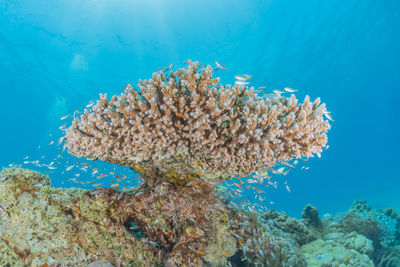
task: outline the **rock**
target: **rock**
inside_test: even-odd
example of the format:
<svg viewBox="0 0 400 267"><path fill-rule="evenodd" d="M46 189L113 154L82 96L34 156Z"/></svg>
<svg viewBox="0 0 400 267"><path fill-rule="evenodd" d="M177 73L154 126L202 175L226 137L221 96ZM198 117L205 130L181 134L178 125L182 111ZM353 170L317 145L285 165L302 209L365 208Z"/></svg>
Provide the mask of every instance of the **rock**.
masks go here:
<svg viewBox="0 0 400 267"><path fill-rule="evenodd" d="M321 237L321 233L320 232L310 228L300 220L288 216L284 213L271 210L264 212L263 216L266 219L268 219L274 222L276 228L280 229L284 232L288 234L293 239L301 246L314 240Z"/></svg>
<svg viewBox="0 0 400 267"><path fill-rule="evenodd" d="M371 259L367 255L359 253L359 252L353 249L348 249L344 246L338 243L331 240L326 241L319 239L308 244L304 245L301 249L304 254L308 266L333 267L345 266L364 267L373 267L374 265Z"/></svg>
<svg viewBox="0 0 400 267"><path fill-rule="evenodd" d="M375 247L379 248L381 246L379 239L381 235L381 229L378 222L375 218L369 217L364 218L359 216L351 212L346 214L339 226L342 232L349 233L354 231L366 237L372 241Z"/></svg>
<svg viewBox="0 0 400 267"><path fill-rule="evenodd" d="M105 260L101 261L95 261L89 264L88 267L115 267L108 261Z"/></svg>
<svg viewBox="0 0 400 267"><path fill-rule="evenodd" d="M320 228L322 227L322 223L319 217L318 211L317 208L314 207L309 204L303 209L302 213L302 217L307 225L310 225L316 228Z"/></svg>

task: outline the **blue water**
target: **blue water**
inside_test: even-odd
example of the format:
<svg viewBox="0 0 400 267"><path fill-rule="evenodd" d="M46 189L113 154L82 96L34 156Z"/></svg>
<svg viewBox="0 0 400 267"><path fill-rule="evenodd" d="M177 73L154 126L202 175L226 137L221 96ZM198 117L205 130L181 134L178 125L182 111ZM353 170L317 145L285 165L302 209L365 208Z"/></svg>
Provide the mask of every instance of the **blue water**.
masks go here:
<svg viewBox="0 0 400 267"><path fill-rule="evenodd" d="M62 123L60 117L77 109L82 109L90 100L98 98L98 93L119 94L127 83L137 84L138 79L150 78L152 72L161 67L173 64L173 69L183 66L183 62L189 58L204 64L213 64L216 60L230 68L226 71L218 73L224 83L232 83L236 74L253 73L252 86L267 86L266 91L291 87L298 89L297 96L302 99L308 93L312 99L320 96L335 120L328 135L330 148L322 154L322 159L314 158L305 163L309 170L295 169L285 177L292 188L292 193L287 192L282 183L277 190L267 189L268 198L276 203L271 208L284 211L293 216L299 216L304 205L310 203L318 207L321 213L332 213L347 209L355 199L367 199L374 206L380 208L390 206L400 209L400 176L399 172L400 130L399 108L400 88L400 2L387 0L360 0L338 1L334 0L218 1L166 1L144 0L138 1L80 0L60 1L20 0L16 1L2 0L0 4L0 80L1 96L0 167L11 163L22 164L25 156L45 161L58 153L53 146L46 145L62 133L57 129ZM58 171L52 175L53 185L73 186ZM65 165L73 161L72 157L64 156L60 163ZM106 164L97 163L106 168L112 168Z"/></svg>

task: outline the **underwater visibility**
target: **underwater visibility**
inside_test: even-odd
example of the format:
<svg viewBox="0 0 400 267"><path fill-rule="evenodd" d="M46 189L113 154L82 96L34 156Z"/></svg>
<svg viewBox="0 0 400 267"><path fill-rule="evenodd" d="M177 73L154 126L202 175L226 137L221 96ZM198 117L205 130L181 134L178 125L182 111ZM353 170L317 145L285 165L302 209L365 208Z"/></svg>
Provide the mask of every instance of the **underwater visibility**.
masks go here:
<svg viewBox="0 0 400 267"><path fill-rule="evenodd" d="M396 27L400 22L400 1L273 0L263 1L223 0L219 1L141 0L135 1L83 0L79 1L5 0L0 2L0 79L3 101L1 107L2 130L0 134L0 266L87 266L91 267L144 266L176 267L185 266L339 267L354 266L400 267L400 181L397 168L400 134L399 106L397 100L400 95L400 39Z"/></svg>

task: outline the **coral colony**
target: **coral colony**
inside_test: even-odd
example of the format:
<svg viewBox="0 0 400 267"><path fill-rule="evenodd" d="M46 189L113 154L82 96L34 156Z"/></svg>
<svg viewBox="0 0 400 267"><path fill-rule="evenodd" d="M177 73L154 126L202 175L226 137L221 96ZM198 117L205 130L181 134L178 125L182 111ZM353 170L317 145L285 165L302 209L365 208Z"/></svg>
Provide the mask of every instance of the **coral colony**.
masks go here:
<svg viewBox="0 0 400 267"><path fill-rule="evenodd" d="M68 266L238 266L304 266L321 260L332 266L338 262L356 266L371 266L372 240L378 245L381 237L368 239L347 224L358 225L364 218L354 215L341 222L332 217L321 221L315 208L311 206L304 208L302 221L274 211L247 210L233 202L234 196L221 184L229 179L254 175L252 181L269 180L268 172L282 173L284 168L272 169L280 163L293 167L289 161L319 155L327 144L327 132L330 128L331 117L318 97L313 103L308 96L300 104L293 94L284 98L283 91L275 90L273 94L262 95L247 86L250 75L237 75L235 85L221 85L218 78L212 78L213 69L210 65L199 68L199 63L188 60L187 67L172 72L170 65L153 73L152 79L139 81L138 90L129 85L122 94L108 99L106 94L100 96L100 100L90 102L80 117L75 117L70 128L63 128L65 135L58 140L58 146L64 141L69 153L80 158L103 161L128 167L140 175L144 182L137 187L125 187L121 190L116 186L91 190L51 187L49 178L37 172L13 167L0 172L0 229L3 229L0 241L0 265L57 266L62 263ZM329 234L337 243L339 255L329 254L330 242L322 237ZM364 224L377 230L377 223L367 218ZM362 245L343 245L353 240L362 241ZM69 165L65 171L69 172L78 165ZM393 251L383 252L378 255L393 255ZM218 62L217 69L227 69ZM392 228L392 236L396 237L398 232ZM325 248L316 256L317 248ZM285 88L291 94L295 89Z"/></svg>
<svg viewBox="0 0 400 267"><path fill-rule="evenodd" d="M188 61L188 66L167 75L163 72L153 73L153 79L139 81L139 90L135 90L130 84L126 87L125 92L108 100L106 94L102 95L95 105L73 121L72 126L67 129L65 139L69 153L79 157L109 162L127 166L139 173L149 187L153 188L164 182L176 185L185 185L197 177L211 184L216 184L236 176L247 176L256 171L260 171L273 166L278 162L288 161L295 157L312 157L314 153L320 153L327 142L327 132L330 127L328 120L324 120L323 115L327 113L325 106L318 97L313 103L307 96L301 105L293 94L288 98L278 94L265 99L256 95L254 89L236 84L232 86L219 84L219 79L212 77L212 66L198 68L198 62Z"/></svg>
<svg viewBox="0 0 400 267"><path fill-rule="evenodd" d="M155 244L155 249L160 250L165 263L169 266L194 264L198 265L205 261L215 265L226 264L226 259L237 251L237 246L241 246L246 260L263 263L270 246L285 246L277 242L259 239L255 244L246 244L246 236L263 236L263 229L248 225L252 219L240 216L236 220L238 224L228 222L232 215L214 193L214 186L228 179L238 176L247 176L256 171L264 171L278 163L301 157L311 157L316 153L320 153L327 142L327 135L330 125L322 116L328 112L318 97L313 103L307 96L301 105L294 95L283 97L280 93L264 98L257 96L253 89L236 82L235 86L219 84L219 79L212 77L212 66L206 66L200 69L198 63L188 60L187 67L168 74L161 72L153 73L152 79L139 81L139 91L128 85L123 93L108 100L106 94L100 96L100 100L72 122L72 126L66 130L65 139L69 153L78 157L124 165L139 173L144 182L134 197L126 195L118 196L118 206L123 207L143 234ZM244 241L235 242L242 236ZM241 76L242 81L247 78Z"/></svg>

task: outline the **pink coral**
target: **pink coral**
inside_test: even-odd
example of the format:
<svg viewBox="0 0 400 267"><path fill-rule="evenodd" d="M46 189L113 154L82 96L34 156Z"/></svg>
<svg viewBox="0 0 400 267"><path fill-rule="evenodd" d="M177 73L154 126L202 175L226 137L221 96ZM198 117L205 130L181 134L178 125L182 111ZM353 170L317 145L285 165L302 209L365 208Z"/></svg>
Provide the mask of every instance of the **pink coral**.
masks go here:
<svg viewBox="0 0 400 267"><path fill-rule="evenodd" d="M210 182L219 182L237 175L243 175L273 166L278 162L287 161L295 157L311 157L315 153L320 153L327 142L327 133L331 125L323 117L326 111L325 104L320 104L320 98L311 103L308 95L300 105L295 96L285 97L278 95L272 98L263 98L256 95L253 88L219 84L219 78L212 78L212 66L198 68L198 62L189 61L187 67L168 74L162 73L153 73L152 79L139 81L139 91L128 85L123 93L108 100L106 94L102 95L95 105L73 121L72 125L66 132L66 140L69 153L94 160L100 160L127 166L141 173L143 177L165 174L173 170L179 173L195 174Z"/></svg>

